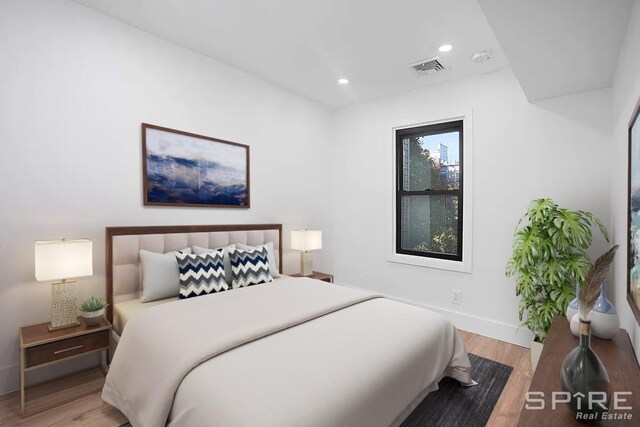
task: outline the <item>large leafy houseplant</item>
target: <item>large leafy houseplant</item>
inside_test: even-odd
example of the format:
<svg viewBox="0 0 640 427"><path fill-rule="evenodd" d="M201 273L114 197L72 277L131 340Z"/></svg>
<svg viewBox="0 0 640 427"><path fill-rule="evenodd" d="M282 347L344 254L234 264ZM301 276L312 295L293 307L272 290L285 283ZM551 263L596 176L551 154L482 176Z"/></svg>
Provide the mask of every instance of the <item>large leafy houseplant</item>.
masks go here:
<svg viewBox="0 0 640 427"><path fill-rule="evenodd" d="M537 341L544 342L553 317L565 313L569 303L575 296L575 285L583 283L591 265L586 251L592 244L592 227L596 226L608 242L608 233L601 221L593 214L583 211L574 211L558 207L551 199L537 199L530 203L526 212L518 223L514 236L513 253L507 264L506 276L516 278L516 295L520 297L518 314L523 325L533 332Z"/></svg>

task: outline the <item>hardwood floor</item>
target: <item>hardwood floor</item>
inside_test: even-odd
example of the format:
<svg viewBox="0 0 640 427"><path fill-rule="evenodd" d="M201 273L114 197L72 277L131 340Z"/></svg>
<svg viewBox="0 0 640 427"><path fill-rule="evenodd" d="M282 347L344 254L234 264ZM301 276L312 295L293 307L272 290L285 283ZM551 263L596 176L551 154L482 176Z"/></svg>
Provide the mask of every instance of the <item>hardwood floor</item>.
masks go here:
<svg viewBox="0 0 640 427"><path fill-rule="evenodd" d="M514 367L513 371L493 412L487 426L516 426L524 401L524 397L531 381L532 375L529 349L467 332L460 331L469 352ZM104 427L119 426L127 421L123 414L101 400L99 391L54 408L21 418L20 411L19 392L14 392L0 397L0 426L81 426ZM30 408L35 411L64 396L70 392L69 385L77 389L100 386L104 381L99 369L82 372L59 381L54 381L33 387L28 392L28 398L31 403Z"/></svg>
<svg viewBox="0 0 640 427"><path fill-rule="evenodd" d="M37 385L27 390L27 413L34 413L24 418L20 418L20 405L19 392L14 392L0 397L0 426L81 426L104 427L119 426L127 422L126 417L115 408L103 402L100 396L100 391L104 382L104 376L99 368L94 368L62 379ZM52 403L64 400L71 394L85 394L85 396L47 410L40 410ZM87 390L98 390L86 395Z"/></svg>
<svg viewBox="0 0 640 427"><path fill-rule="evenodd" d="M530 357L530 350L526 348L463 331L460 331L466 345L467 351L482 357L513 367L512 373L486 425L493 427L516 427L524 402L533 375Z"/></svg>

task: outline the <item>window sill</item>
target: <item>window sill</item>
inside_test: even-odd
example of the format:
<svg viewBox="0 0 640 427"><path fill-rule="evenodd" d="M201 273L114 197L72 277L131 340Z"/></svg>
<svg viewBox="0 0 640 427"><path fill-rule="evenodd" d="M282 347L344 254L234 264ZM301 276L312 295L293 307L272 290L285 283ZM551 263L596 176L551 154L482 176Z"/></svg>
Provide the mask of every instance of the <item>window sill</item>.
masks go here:
<svg viewBox="0 0 640 427"><path fill-rule="evenodd" d="M471 274L472 270L470 261L456 261L440 259L393 253L389 256L388 261L390 262L410 265L458 272Z"/></svg>

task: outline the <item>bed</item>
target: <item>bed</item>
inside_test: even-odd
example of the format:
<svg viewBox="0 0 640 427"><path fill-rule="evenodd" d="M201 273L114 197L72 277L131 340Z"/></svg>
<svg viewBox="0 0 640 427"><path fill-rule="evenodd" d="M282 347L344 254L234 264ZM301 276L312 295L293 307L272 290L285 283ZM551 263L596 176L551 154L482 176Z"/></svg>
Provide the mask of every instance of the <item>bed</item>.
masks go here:
<svg viewBox="0 0 640 427"><path fill-rule="evenodd" d="M111 304L107 316L113 322L114 310L128 312L126 322L119 321L116 339L118 343L103 390L103 399L122 411L134 426L196 426L209 425L244 426L387 426L400 424L445 375L471 386L470 365L463 341L452 324L442 316L424 309L384 298L376 294L306 278L283 277L273 282L182 300L169 300L145 308L138 302L140 282L136 254L141 249L164 252L194 245L212 247L231 243L260 244L273 241L278 265L282 271L282 227L278 224L263 225L150 227L123 227L107 229L107 298Z"/></svg>

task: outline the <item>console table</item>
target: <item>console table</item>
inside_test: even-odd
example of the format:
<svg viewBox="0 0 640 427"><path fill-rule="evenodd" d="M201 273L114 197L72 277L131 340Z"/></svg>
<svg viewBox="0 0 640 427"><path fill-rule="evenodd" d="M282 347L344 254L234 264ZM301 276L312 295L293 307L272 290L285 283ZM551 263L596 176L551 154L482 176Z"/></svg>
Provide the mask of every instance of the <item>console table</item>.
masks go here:
<svg viewBox="0 0 640 427"><path fill-rule="evenodd" d="M545 408L541 410L536 410L523 408L520 415L518 426L563 426L594 425L576 419L574 414L565 403L559 403L554 411L551 407L551 396L553 391L562 391L560 380L560 372L562 363L566 355L579 344L579 339L572 334L569 327L569 323L565 317L556 317L553 321L529 389L530 392L544 392ZM626 406L632 406L632 410L616 411L612 406L609 415L613 417L627 417L631 414L631 419L608 419L600 420L596 425L612 426L637 425L640 421L640 369L627 333L623 328L613 340L602 340L592 336L591 347L603 363L608 373L611 385L610 403L613 399L613 393L617 391L631 392L633 394L624 396Z"/></svg>

